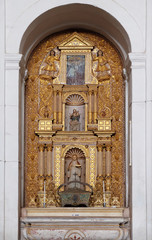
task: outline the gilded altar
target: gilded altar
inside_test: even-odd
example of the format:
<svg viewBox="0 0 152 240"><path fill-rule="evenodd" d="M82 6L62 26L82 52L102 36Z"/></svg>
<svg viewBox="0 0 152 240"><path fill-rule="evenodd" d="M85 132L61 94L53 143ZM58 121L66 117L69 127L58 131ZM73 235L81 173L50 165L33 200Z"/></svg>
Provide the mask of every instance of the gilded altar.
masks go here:
<svg viewBox="0 0 152 240"><path fill-rule="evenodd" d="M68 32L55 34L49 37L40 43L33 52L28 63L28 70L29 76L26 82L25 97L25 209L36 209L37 213L43 209L51 214L52 209L61 209L61 200L57 189L63 184L62 191L66 190L65 184L75 180L88 184L92 187L93 193L90 198L89 205L90 209L108 209L112 212L117 208L123 209L125 205L125 127L124 84L122 74L122 62L119 53L109 41L100 35L89 32ZM76 187L82 191L88 191L88 185L84 187ZM65 209L64 212L69 211ZM75 160L72 159L76 156Z"/></svg>
<svg viewBox="0 0 152 240"><path fill-rule="evenodd" d="M36 200L38 192L44 192L44 184L47 196L49 182L55 185L55 188L68 181L67 170L70 159L74 153L77 155L82 166L83 175L81 181L90 184L94 189L95 199L100 188L101 195L97 202L103 202L104 196L103 191L111 193L110 202L117 198L120 206L123 207L125 199L125 177L124 168L125 164L124 153L124 87L122 75L122 65L120 56L113 46L105 39L101 36L90 33L76 32L66 32L68 33L57 34L50 37L41 43L34 51L29 61L28 67L29 77L26 83L26 95L25 130L26 134L25 145L25 198L26 206L36 206Z"/></svg>

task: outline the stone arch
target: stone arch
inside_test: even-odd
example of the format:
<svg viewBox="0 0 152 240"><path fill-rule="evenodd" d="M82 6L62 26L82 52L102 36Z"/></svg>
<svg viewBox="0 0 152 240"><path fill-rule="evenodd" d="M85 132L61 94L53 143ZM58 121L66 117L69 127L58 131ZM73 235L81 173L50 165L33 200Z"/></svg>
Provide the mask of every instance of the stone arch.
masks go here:
<svg viewBox="0 0 152 240"><path fill-rule="evenodd" d="M71 28L80 28L89 30L93 30L105 36L114 43L121 53L126 60L127 54L131 49L135 52L142 52L144 49L141 30L132 16L119 4L111 0L107 3L94 0L92 1L92 5L86 4L84 0L78 1L76 3L72 3L72 1L67 0L65 1L59 0L57 4L54 0L54 2L50 2L43 4L39 1L27 8L24 12L13 25L10 30L8 34L7 47L7 51L11 53L15 51L24 54L26 60L30 54L32 50L37 44L39 42L47 36L55 32ZM77 12L79 12L79 21L77 18ZM13 50L11 47L14 41ZM95 18L96 14L98 14L98 18ZM52 23L54 25L48 25ZM16 36L16 31L18 33ZM130 25L132 26L130 29Z"/></svg>

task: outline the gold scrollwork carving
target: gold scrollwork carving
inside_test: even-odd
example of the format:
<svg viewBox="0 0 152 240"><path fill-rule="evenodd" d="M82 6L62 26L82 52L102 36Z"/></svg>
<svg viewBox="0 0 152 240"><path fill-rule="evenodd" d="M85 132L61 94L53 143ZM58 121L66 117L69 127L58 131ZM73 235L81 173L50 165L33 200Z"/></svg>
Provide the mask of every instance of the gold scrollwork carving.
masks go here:
<svg viewBox="0 0 152 240"><path fill-rule="evenodd" d="M96 152L95 153L96 147L95 146L91 146L90 149L90 186L91 184L94 188L95 184L95 180L96 176L95 166Z"/></svg>
<svg viewBox="0 0 152 240"><path fill-rule="evenodd" d="M59 146L55 146L55 164L54 175L54 179L56 188L59 187L60 183L60 173L61 175L60 170L60 166L61 152L61 147Z"/></svg>

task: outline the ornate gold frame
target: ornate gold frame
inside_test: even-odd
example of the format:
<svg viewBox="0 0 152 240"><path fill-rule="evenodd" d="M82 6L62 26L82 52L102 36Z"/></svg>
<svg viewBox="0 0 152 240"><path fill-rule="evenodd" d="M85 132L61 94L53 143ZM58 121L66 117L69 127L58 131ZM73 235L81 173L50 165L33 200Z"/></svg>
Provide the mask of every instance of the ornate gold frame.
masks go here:
<svg viewBox="0 0 152 240"><path fill-rule="evenodd" d="M87 84L91 83L91 75L92 77L91 70L91 51L89 50L82 50L74 49L72 50L62 50L61 55L61 63L60 68L62 69L62 73L61 71L60 74L59 80L61 84L66 84L66 79L67 63L67 56L70 55L84 55L85 57L85 84Z"/></svg>

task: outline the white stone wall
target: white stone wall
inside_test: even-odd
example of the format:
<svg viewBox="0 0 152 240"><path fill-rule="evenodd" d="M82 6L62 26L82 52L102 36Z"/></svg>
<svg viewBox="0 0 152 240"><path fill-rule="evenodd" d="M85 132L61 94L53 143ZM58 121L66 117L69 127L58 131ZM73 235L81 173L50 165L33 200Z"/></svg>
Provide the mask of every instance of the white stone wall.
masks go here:
<svg viewBox="0 0 152 240"><path fill-rule="evenodd" d="M120 49L127 63L127 58L126 49L123 53L123 45L119 36L119 25L115 24L115 29L108 24L108 20L104 22L98 17L90 19L89 14L85 16L79 15L78 22L72 22L72 18L73 12L69 13L69 18L66 23L66 19L61 9L57 17L52 15L51 27L45 23L40 24L32 37L32 31L36 25L32 25L33 21L48 10L58 6L74 3L89 4L104 10L117 19L120 24L125 30L130 40L131 46L129 57L131 61L131 72L127 74L129 75L129 119L131 122L131 148L130 171L132 174L132 187L130 191L132 210L132 240L152 240L152 189L151 185L152 179L152 90L152 17L152 0L114 0L116 1L108 0L90 0L92 1L82 0L79 1L73 0L38 0L1 0L0 7L0 20L1 24L0 45L0 184L0 239L10 240L15 240L19 238L18 231L18 223L20 212L20 188L21 182L20 173L22 158L22 133L23 129L22 124L22 114L23 106L21 101L23 93L22 75L19 79L19 64L22 54L26 56L32 49L25 47L26 51L21 52L20 46L26 42L27 35L31 34L29 40L32 46L48 34L46 27L52 32L56 29L65 29L71 17L72 26L83 27L100 32L104 32ZM57 26L59 17L62 16L65 22ZM83 23L85 17L86 23ZM89 23L87 27L87 18ZM25 31L26 35L23 37Z"/></svg>

